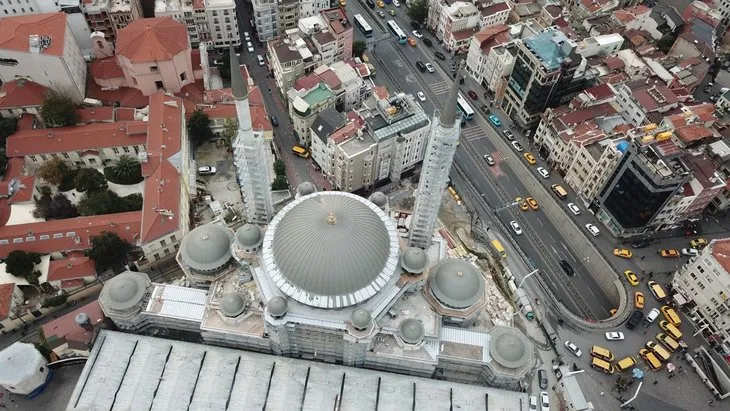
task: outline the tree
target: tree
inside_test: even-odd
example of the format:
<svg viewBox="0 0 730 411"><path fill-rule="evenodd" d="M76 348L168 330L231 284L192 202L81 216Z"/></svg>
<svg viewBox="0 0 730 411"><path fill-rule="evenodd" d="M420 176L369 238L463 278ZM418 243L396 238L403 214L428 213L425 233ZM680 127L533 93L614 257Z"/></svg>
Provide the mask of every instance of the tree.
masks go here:
<svg viewBox="0 0 730 411"><path fill-rule="evenodd" d="M677 39L677 35L673 33L668 33L656 42L657 49L667 54Z"/></svg>
<svg viewBox="0 0 730 411"><path fill-rule="evenodd" d="M108 190L102 191L94 191L85 193L77 206L78 212L83 216L99 215L141 210L142 206L142 198L141 194L133 194L124 197L120 197L115 192Z"/></svg>
<svg viewBox="0 0 730 411"><path fill-rule="evenodd" d="M88 253L88 257L95 261L97 272L102 272L110 268L120 265L124 262L126 256L132 248L131 244L125 240L120 238L116 233L112 232L104 231L100 235L91 237L91 248Z"/></svg>
<svg viewBox="0 0 730 411"><path fill-rule="evenodd" d="M352 53L354 57L361 57L367 48L367 43L364 41L354 41L353 44L353 51Z"/></svg>
<svg viewBox="0 0 730 411"><path fill-rule="evenodd" d="M41 255L33 252L28 253L22 250L14 250L10 252L5 260L7 272L17 277L22 277L32 284L38 285L38 278L40 277L41 273L35 269L35 265L41 263Z"/></svg>
<svg viewBox="0 0 730 411"><path fill-rule="evenodd" d="M121 155L116 161L113 166L105 168L105 175L108 180L114 183L127 185L136 184L143 181L141 170L141 165L138 160L128 155Z"/></svg>
<svg viewBox="0 0 730 411"><path fill-rule="evenodd" d="M40 177L51 185L58 186L63 182L64 177L69 171L69 166L61 159L57 157L54 157L42 164L37 170L36 175Z"/></svg>
<svg viewBox="0 0 730 411"><path fill-rule="evenodd" d="M36 207L33 212L33 216L37 218L43 218L47 220L52 219L63 219L76 217L79 215L75 205L62 193L58 193L54 196L51 196L50 190L44 191L40 198L35 198L35 205Z"/></svg>
<svg viewBox="0 0 730 411"><path fill-rule="evenodd" d="M410 18L419 23L422 24L424 23L428 15L429 5L427 0L413 0L410 7L407 12L407 14Z"/></svg>
<svg viewBox="0 0 730 411"><path fill-rule="evenodd" d="M281 175L277 175L274 181L271 186L272 190L285 190L289 188L289 185L286 176Z"/></svg>
<svg viewBox="0 0 730 411"><path fill-rule="evenodd" d="M208 116L202 112L202 108L194 111L188 123L188 134L197 147L208 141L213 134L210 127L210 120Z"/></svg>
<svg viewBox="0 0 730 411"><path fill-rule="evenodd" d="M71 99L70 97L54 92L48 92L41 108L41 116L48 127L60 127L77 125L78 117L76 112L77 106Z"/></svg>
<svg viewBox="0 0 730 411"><path fill-rule="evenodd" d="M5 147L6 138L13 134L14 134L17 129L18 118L13 117L6 118L0 118L0 147Z"/></svg>
<svg viewBox="0 0 730 411"><path fill-rule="evenodd" d="M79 192L96 191L104 190L108 188L107 182L102 173L95 169L91 168L82 168L77 173L74 180L75 189Z"/></svg>
<svg viewBox="0 0 730 411"><path fill-rule="evenodd" d="M221 134L223 143L227 148L231 148L234 140L237 134L238 128L238 123L237 119L233 118L228 118L224 120L224 129Z"/></svg>
<svg viewBox="0 0 730 411"><path fill-rule="evenodd" d="M278 159L274 161L273 167L276 175L279 176L285 176L286 174L286 168L285 164L282 160Z"/></svg>
<svg viewBox="0 0 730 411"><path fill-rule="evenodd" d="M6 170L8 159L4 152L0 152L0 177L4 177Z"/></svg>

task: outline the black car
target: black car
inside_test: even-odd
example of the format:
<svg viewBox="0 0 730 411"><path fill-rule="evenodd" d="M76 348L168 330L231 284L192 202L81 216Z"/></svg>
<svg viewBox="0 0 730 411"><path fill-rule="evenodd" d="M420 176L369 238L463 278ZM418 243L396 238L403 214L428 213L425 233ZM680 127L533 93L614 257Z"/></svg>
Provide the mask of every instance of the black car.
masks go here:
<svg viewBox="0 0 730 411"><path fill-rule="evenodd" d="M435 51L434 56L441 60L445 60L446 58L444 54L440 52L436 52Z"/></svg>
<svg viewBox="0 0 730 411"><path fill-rule="evenodd" d="M279 121L277 117L275 116L271 116L271 122L273 127L277 127L279 125Z"/></svg>
<svg viewBox="0 0 730 411"><path fill-rule="evenodd" d="M411 21L410 24L413 28L413 29L418 30L420 29L420 25L419 23L415 21Z"/></svg>
<svg viewBox="0 0 730 411"><path fill-rule="evenodd" d="M480 108L485 114L489 115L491 112L488 106L484 105L481 105Z"/></svg>
<svg viewBox="0 0 730 411"><path fill-rule="evenodd" d="M575 274L574 269L570 266L568 262L564 260L560 260L559 263L562 269L570 276L574 276Z"/></svg>
<svg viewBox="0 0 730 411"><path fill-rule="evenodd" d="M637 241L632 244L632 248L637 249L648 247L651 244L647 241Z"/></svg>
<svg viewBox="0 0 730 411"><path fill-rule="evenodd" d="M423 38L422 41L427 47L431 47L433 44L431 40L426 38Z"/></svg>
<svg viewBox="0 0 730 411"><path fill-rule="evenodd" d="M424 63L420 61L417 61L415 65L421 72L425 72L427 69Z"/></svg>
<svg viewBox="0 0 730 411"><path fill-rule="evenodd" d="M635 310L631 315L626 325L628 329L633 329L642 322L644 316L643 312L639 310Z"/></svg>
<svg viewBox="0 0 730 411"><path fill-rule="evenodd" d="M373 9L375 8L375 5L374 0L368 0L366 1L368 5L371 9Z"/></svg>
<svg viewBox="0 0 730 411"><path fill-rule="evenodd" d="M548 383L547 372L544 370L540 369L538 372L538 377L539 385L541 389L547 389Z"/></svg>

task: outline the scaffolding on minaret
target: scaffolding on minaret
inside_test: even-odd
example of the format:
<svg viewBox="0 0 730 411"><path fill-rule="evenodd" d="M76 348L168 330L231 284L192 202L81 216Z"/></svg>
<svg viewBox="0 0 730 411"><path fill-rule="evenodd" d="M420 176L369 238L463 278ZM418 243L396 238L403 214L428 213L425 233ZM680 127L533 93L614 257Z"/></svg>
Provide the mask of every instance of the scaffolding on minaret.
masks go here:
<svg viewBox="0 0 730 411"><path fill-rule="evenodd" d="M443 111L435 110L423 163L410 227L409 246L425 249L429 248L435 228L444 190L448 182L450 171L461 131L461 116L457 114L457 101L459 90L459 82L461 75L461 70L459 70L451 89Z"/></svg>
<svg viewBox="0 0 730 411"><path fill-rule="evenodd" d="M271 180L268 150L268 144L265 140L263 130L253 130L248 100L248 88L244 82L236 54L231 46L230 52L231 80L232 93L235 101L238 123L238 131L233 144L233 157L237 176L245 205L245 215L247 222L260 225L268 224L274 214L273 203L271 192Z"/></svg>

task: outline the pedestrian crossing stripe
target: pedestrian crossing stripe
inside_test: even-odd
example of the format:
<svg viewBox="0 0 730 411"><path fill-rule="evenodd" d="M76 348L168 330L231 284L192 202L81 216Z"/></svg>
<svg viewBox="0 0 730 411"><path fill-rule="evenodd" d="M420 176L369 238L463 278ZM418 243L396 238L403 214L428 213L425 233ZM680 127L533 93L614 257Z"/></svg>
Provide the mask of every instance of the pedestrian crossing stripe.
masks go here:
<svg viewBox="0 0 730 411"><path fill-rule="evenodd" d="M437 82L432 84L429 86L432 92L433 92L438 95L444 94L448 93L451 87L450 83L449 83L445 81L440 81L442 82Z"/></svg>
<svg viewBox="0 0 730 411"><path fill-rule="evenodd" d="M475 127L463 128L461 132L463 137L471 140L472 139L483 136L485 135L484 131L479 127L477 126Z"/></svg>

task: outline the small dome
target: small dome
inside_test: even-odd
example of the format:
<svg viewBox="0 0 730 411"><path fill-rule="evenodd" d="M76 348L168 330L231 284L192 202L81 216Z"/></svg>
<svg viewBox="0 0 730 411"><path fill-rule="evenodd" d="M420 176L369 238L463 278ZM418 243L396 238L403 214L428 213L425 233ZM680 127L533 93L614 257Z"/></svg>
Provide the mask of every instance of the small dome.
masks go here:
<svg viewBox="0 0 730 411"><path fill-rule="evenodd" d="M386 195L380 191L376 191L369 196L369 200L377 206L381 208L385 207L388 203L388 199Z"/></svg>
<svg viewBox="0 0 730 411"><path fill-rule="evenodd" d="M317 191L316 187L313 183L306 181L302 183L297 187L297 194L300 196L305 196L316 192Z"/></svg>
<svg viewBox="0 0 730 411"><path fill-rule="evenodd" d="M368 328L370 326L372 319L370 311L366 309L362 308L356 308L352 313L350 319L351 322L354 327L361 330Z"/></svg>
<svg viewBox="0 0 730 411"><path fill-rule="evenodd" d="M240 246L247 249L252 248L258 247L261 243L263 238L261 231L257 226L251 224L247 224L240 227L236 232L235 236L236 240Z"/></svg>
<svg viewBox="0 0 730 411"><path fill-rule="evenodd" d="M436 299L443 304L449 307L460 309L464 309L471 306L482 298L484 291L484 280L482 276L476 269L474 265L466 261L458 259L445 259L440 262L430 270L429 286L431 292Z"/></svg>
<svg viewBox="0 0 730 411"><path fill-rule="evenodd" d="M423 272L428 265L429 260L426 252L416 247L409 247L402 254L400 258L400 263L403 269L410 273L419 274Z"/></svg>
<svg viewBox="0 0 730 411"><path fill-rule="evenodd" d="M245 309L245 302L241 295L231 292L233 293L228 293L223 296L220 302L221 310L226 317L236 317L242 313Z"/></svg>
<svg viewBox="0 0 730 411"><path fill-rule="evenodd" d="M181 247L181 255L183 260L192 270L205 272L218 269L225 265L231 258L231 254L230 245L233 237L229 230L217 224L207 224L195 228L184 237Z"/></svg>
<svg viewBox="0 0 730 411"><path fill-rule="evenodd" d="M405 342L409 344L416 344L420 343L425 333L423 326L420 321L415 319L410 318L401 322L399 326L399 334L401 339Z"/></svg>
<svg viewBox="0 0 730 411"><path fill-rule="evenodd" d="M87 314L83 312L77 314L74 318L74 319L76 323L77 324L82 326L90 323L90 320Z"/></svg>
<svg viewBox="0 0 730 411"><path fill-rule="evenodd" d="M126 310L138 304L144 297L149 283L149 279L146 274L137 272L126 271L107 281L99 298L101 305L109 309L118 310Z"/></svg>
<svg viewBox="0 0 730 411"><path fill-rule="evenodd" d="M269 314L275 317L280 317L286 314L288 304L286 299L280 296L276 296L271 298L267 304L266 307L269 312Z"/></svg>
<svg viewBox="0 0 730 411"><path fill-rule="evenodd" d="M531 344L521 332L514 328L506 327L496 327L490 332L489 349L489 353L494 360L501 365L508 368L518 368L526 364L532 355Z"/></svg>

